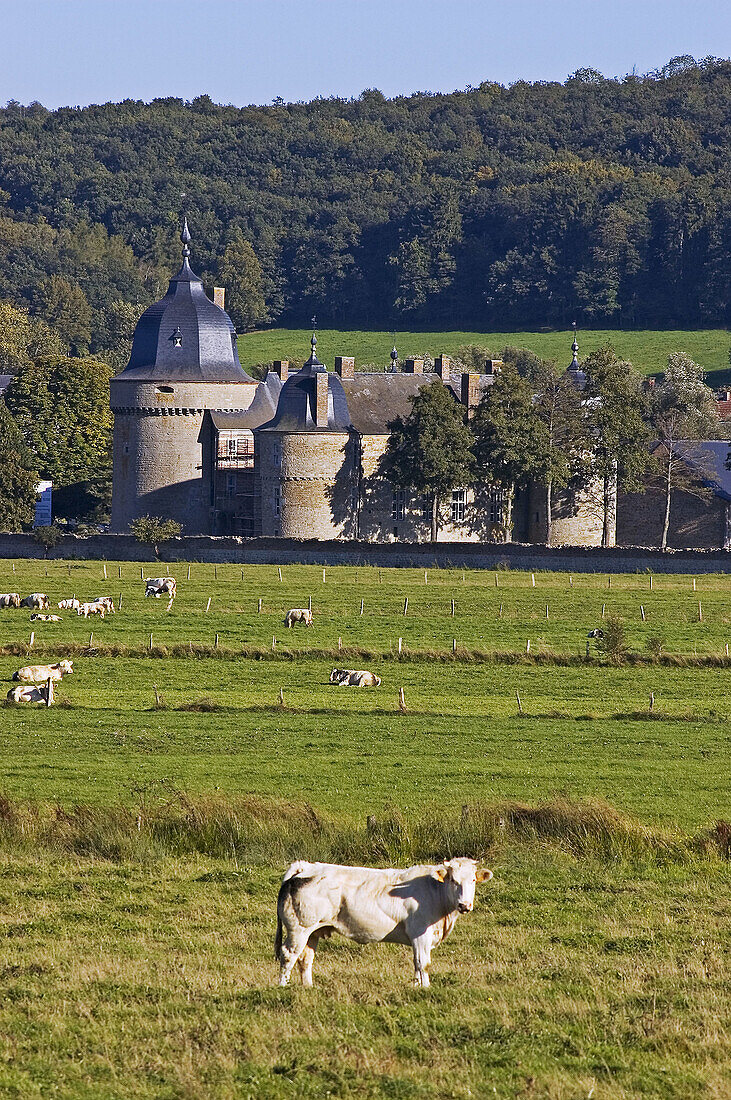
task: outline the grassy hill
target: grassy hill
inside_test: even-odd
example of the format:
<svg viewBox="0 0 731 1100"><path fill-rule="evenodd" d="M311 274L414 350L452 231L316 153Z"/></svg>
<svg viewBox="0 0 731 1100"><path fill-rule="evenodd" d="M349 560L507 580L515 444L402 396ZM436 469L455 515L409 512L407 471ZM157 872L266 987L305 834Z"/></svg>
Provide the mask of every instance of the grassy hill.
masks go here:
<svg viewBox="0 0 731 1100"><path fill-rule="evenodd" d="M719 386L731 380L729 361L731 334L724 329L657 331L584 330L579 333L580 359L605 343L611 343L619 355L629 360L643 373L652 374L664 370L669 353L684 351L707 370L709 385ZM423 332L397 332L394 339L401 357L414 354L453 355L461 345L478 344L491 350L497 358L506 344L526 347L545 358L554 358L559 362L570 363L572 335L566 331L540 332ZM318 357L332 369L335 355L355 355L357 369L367 364L387 365L395 334L389 331L376 331L323 329L318 332ZM274 329L253 332L239 338L239 355L244 368L278 359L303 359L309 355L310 329Z"/></svg>

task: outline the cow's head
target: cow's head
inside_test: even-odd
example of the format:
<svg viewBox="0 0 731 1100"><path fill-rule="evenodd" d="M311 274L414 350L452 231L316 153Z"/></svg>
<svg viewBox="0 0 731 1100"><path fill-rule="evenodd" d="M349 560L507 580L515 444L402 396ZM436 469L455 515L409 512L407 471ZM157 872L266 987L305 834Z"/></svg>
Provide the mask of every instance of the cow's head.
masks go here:
<svg viewBox="0 0 731 1100"><path fill-rule="evenodd" d="M488 881L493 877L493 872L485 868L479 868L477 861L464 857L458 857L445 862L435 870L435 876L449 888L454 909L461 913L469 912L473 910L476 883Z"/></svg>
<svg viewBox="0 0 731 1100"><path fill-rule="evenodd" d="M59 669L62 675L71 674L73 673L73 668L72 661L68 660L62 660L59 664Z"/></svg>

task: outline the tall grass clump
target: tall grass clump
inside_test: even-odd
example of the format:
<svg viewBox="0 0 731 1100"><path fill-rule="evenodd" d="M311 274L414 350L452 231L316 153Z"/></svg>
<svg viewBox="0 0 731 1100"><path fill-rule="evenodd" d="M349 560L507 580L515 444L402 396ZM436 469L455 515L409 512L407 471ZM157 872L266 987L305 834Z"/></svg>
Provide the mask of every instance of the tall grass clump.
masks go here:
<svg viewBox="0 0 731 1100"><path fill-rule="evenodd" d="M625 628L623 619L615 615L609 615L604 622L601 635L597 640L597 647L599 651L609 663L618 666L625 662L627 655L627 648Z"/></svg>

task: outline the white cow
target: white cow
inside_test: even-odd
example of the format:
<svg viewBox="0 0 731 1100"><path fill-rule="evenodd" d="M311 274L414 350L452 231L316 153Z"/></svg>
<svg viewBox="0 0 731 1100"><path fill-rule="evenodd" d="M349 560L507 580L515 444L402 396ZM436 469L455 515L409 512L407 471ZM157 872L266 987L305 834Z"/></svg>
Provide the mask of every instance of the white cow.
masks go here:
<svg viewBox="0 0 731 1100"><path fill-rule="evenodd" d="M159 598L164 595L168 595L171 601L176 597L176 580L172 577L161 577L159 578L149 578L145 580L145 597L150 597Z"/></svg>
<svg viewBox="0 0 731 1100"><path fill-rule="evenodd" d="M115 614L115 608L112 596L98 596L90 600L90 603L102 605L107 613L111 614Z"/></svg>
<svg viewBox="0 0 731 1100"><path fill-rule="evenodd" d="M30 617L31 622L37 621L48 622L60 622L63 620L60 616L54 614L40 613L33 613Z"/></svg>
<svg viewBox="0 0 731 1100"><path fill-rule="evenodd" d="M476 860L461 856L439 865L423 865L402 869L373 869L302 861L291 864L285 873L278 896L275 952L280 964L280 985L287 985L296 963L300 968L303 986L311 986L314 955L319 939L337 932L359 943L392 942L412 945L415 971L415 986L428 987L431 950L449 935L459 914L473 910L476 883L492 879L492 871L478 868Z"/></svg>
<svg viewBox="0 0 731 1100"><path fill-rule="evenodd" d="M340 686L380 686L381 682L381 678L367 670L356 670L340 669L334 668L330 675L330 683L336 683Z"/></svg>
<svg viewBox="0 0 731 1100"><path fill-rule="evenodd" d="M286 614L284 623L289 629L297 622L303 622L307 627L311 627L313 622L313 614L308 608L294 608L289 610Z"/></svg>
<svg viewBox="0 0 731 1100"><path fill-rule="evenodd" d="M60 681L63 676L73 673L73 661L65 659L53 665L40 666L25 666L14 673L11 678L14 681L20 681L26 683L43 683L50 679L56 682Z"/></svg>
<svg viewBox="0 0 731 1100"><path fill-rule="evenodd" d="M21 599L19 593L7 593L5 594L0 594L0 608L19 608L21 604Z"/></svg>
<svg viewBox="0 0 731 1100"><path fill-rule="evenodd" d="M20 605L22 607L39 610L48 610L49 606L49 599L47 595L42 593L33 593L21 600Z"/></svg>
<svg viewBox="0 0 731 1100"><path fill-rule="evenodd" d="M77 610L80 606L80 601L74 597L61 600L57 605L59 609L66 610Z"/></svg>
<svg viewBox="0 0 731 1100"><path fill-rule="evenodd" d="M105 606L103 604L95 602L85 602L80 604L77 610L77 616L83 616L86 620L91 615L99 614L103 620L106 612Z"/></svg>
<svg viewBox="0 0 731 1100"><path fill-rule="evenodd" d="M27 685L10 689L7 694L8 701L15 703L24 703L47 702L47 687L38 687ZM53 696L51 693L51 700L53 700Z"/></svg>

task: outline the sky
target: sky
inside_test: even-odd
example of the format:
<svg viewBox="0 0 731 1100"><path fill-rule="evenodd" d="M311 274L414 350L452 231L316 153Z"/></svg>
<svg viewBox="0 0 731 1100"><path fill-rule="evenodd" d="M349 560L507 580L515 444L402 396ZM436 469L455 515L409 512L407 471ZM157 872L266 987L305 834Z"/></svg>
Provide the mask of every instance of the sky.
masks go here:
<svg viewBox="0 0 731 1100"><path fill-rule="evenodd" d="M563 80L579 67L591 67L610 77L652 71L679 54L731 56L731 3L727 0L22 0L0 0L3 54L0 70L0 105L12 99L26 104L37 100L49 108L171 96L189 100L206 93L217 103L264 104L279 96L290 102L324 96L357 97L365 88L378 88L388 97L420 91L451 91L487 80L507 84L517 80Z"/></svg>

